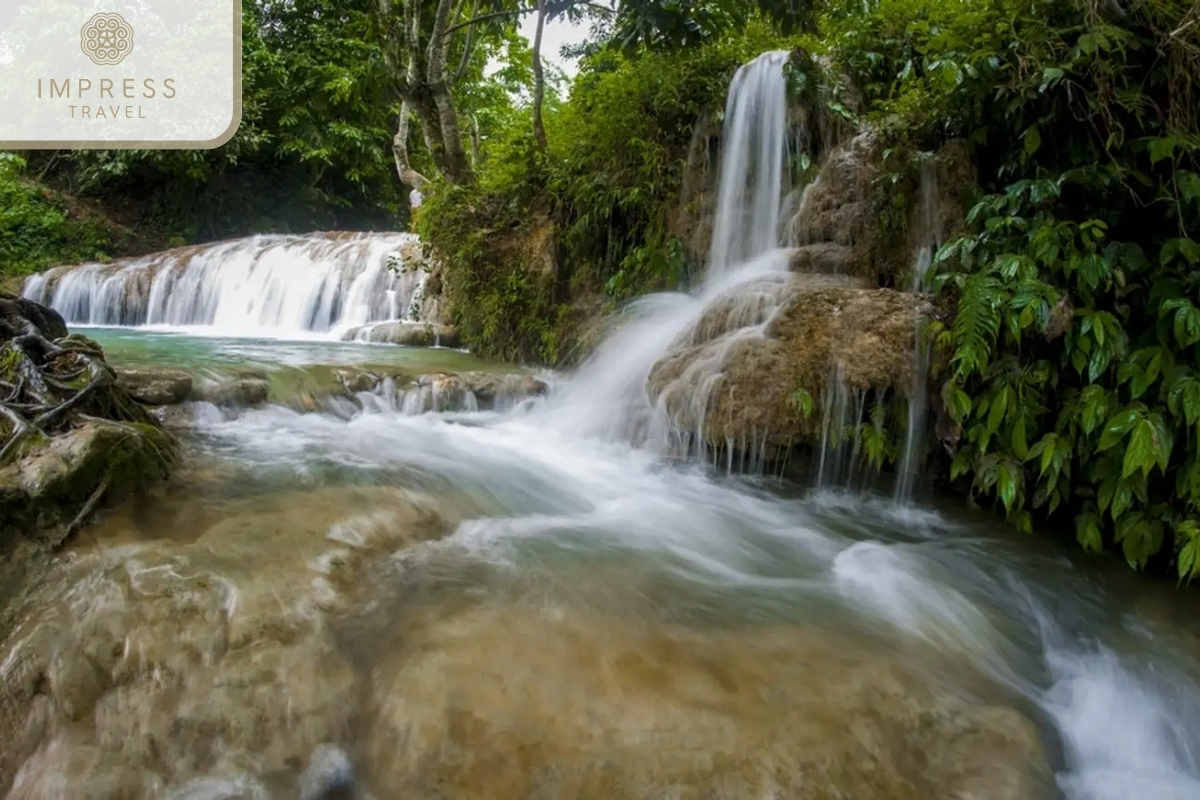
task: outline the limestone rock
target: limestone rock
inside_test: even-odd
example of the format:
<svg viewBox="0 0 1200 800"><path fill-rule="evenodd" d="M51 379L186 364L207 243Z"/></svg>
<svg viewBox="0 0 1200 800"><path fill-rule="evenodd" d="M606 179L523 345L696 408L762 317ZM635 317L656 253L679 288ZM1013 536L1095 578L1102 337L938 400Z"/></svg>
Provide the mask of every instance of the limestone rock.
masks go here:
<svg viewBox="0 0 1200 800"><path fill-rule="evenodd" d="M328 800L341 796L355 777L339 745L353 728L362 689L355 665L331 627L334 620L372 600L363 575L382 566L394 552L446 534L454 526L424 497L395 488L347 488L307 490L228 505L216 518L181 510L172 529L185 535L113 545L127 521L100 525L94 545L80 546L68 559L58 559L31 589L10 632L0 627L0 770L0 796L33 800L65 796L55 787L72 786L70 797L254 798L303 796ZM282 774L293 791L286 794L259 791L268 778ZM79 586L89 587L84 603L77 598ZM309 764L299 788L294 778Z"/></svg>
<svg viewBox="0 0 1200 800"><path fill-rule="evenodd" d="M193 387L190 399L214 404L220 406L251 406L266 402L270 392L270 384L267 379L259 377L236 377L234 378L213 379L197 382Z"/></svg>
<svg viewBox="0 0 1200 800"><path fill-rule="evenodd" d="M851 247L833 242L820 242L793 248L789 254L789 267L793 272L830 274L831 275L848 273L853 265L854 253Z"/></svg>
<svg viewBox="0 0 1200 800"><path fill-rule="evenodd" d="M503 410L526 399L543 395L548 391L548 384L534 376L525 374L495 374L483 372L464 372L460 373L435 373L418 376L404 391L396 404L406 413L490 410Z"/></svg>
<svg viewBox="0 0 1200 800"><path fill-rule="evenodd" d="M816 402L838 369L850 390L889 389L907 390L913 379L911 373L918 317L924 301L918 296L886 289L864 289L836 281L854 282L833 276L793 276L775 290L783 294L776 310L767 305L760 313L767 317L758 327L746 328L759 320L730 316L729 308L744 302L744 297L715 302L690 333L651 370L647 387L651 400L663 406L673 423L687 430L701 431L714 446L749 441L751 437L772 447L787 447L814 431L820 414L805 420L792 406L791 399L797 389L805 389Z"/></svg>
<svg viewBox="0 0 1200 800"><path fill-rule="evenodd" d="M416 347L458 347L461 341L456 330L449 326L415 322L394 321L363 326L351 330L343 335L343 340L391 344Z"/></svg>
<svg viewBox="0 0 1200 800"><path fill-rule="evenodd" d="M361 392L368 392L373 391L378 387L380 380L378 376L368 371L348 368L338 368L333 371L334 376L340 385L348 392L353 394Z"/></svg>
<svg viewBox="0 0 1200 800"><path fill-rule="evenodd" d="M193 378L189 373L176 369L157 367L115 367L118 384L125 389L134 399L144 404L154 406L173 405L184 402L190 397L193 387Z"/></svg>

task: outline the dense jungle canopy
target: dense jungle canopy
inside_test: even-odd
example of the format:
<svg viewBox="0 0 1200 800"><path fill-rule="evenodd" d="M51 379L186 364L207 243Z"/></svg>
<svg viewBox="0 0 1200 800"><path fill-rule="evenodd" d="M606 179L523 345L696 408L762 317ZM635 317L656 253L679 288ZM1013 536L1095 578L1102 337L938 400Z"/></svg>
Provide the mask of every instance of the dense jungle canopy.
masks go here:
<svg viewBox="0 0 1200 800"><path fill-rule="evenodd" d="M940 429L949 481L1028 531L1037 519L1074 537L1089 551L1116 550L1132 565L1196 577L1200 568L1200 5L1185 0L679 0L247 0L244 5L244 118L231 143L213 151L73 151L0 154L0 278L13 278L45 267L257 232L415 228L439 256L453 320L473 350L488 357L566 364L583 354L594 313L649 291L686 286L704 267L687 229L690 165L708 162L729 80L737 66L768 49L798 50L794 94L820 113L813 140L837 138L836 127L875 129L883 159L872 189L881 237L903 237L909 211L892 201L916 181L923 158L950 140L964 141L974 163L977 192L963 235L941 247L932 270L938 310L930 330L936 391L947 418ZM526 20L569 20L589 31L573 79L543 62L540 24L532 42L519 33ZM811 177L807 154L796 152L795 178ZM424 201L410 210L410 190L419 189Z"/></svg>

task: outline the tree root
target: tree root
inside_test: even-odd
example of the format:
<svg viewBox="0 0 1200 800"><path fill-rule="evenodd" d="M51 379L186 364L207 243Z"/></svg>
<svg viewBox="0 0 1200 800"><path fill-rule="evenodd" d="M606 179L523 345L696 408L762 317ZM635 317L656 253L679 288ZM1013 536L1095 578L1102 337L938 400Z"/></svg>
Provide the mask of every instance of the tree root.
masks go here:
<svg viewBox="0 0 1200 800"><path fill-rule="evenodd" d="M67 541L83 526L94 511L107 490L111 481L112 474L110 470L104 477L90 496L83 507L72 521L65 529L60 541Z"/></svg>
<svg viewBox="0 0 1200 800"><path fill-rule="evenodd" d="M73 428L97 422L120 425L136 443L124 442L94 474L103 476L94 486L89 479L75 491L90 493L80 508L55 508L52 515L71 522L63 527L63 542L83 527L111 491L147 484L167 474L175 466L177 455L174 439L165 433L154 434L159 427L153 417L118 384L116 375L105 361L102 347L83 336L69 333L57 312L0 291L0 469L23 457L31 441L48 440ZM19 516L27 521L19 524L37 526L41 517L22 504L4 509L0 516ZM8 518L0 522L0 536L7 526ZM77 503L77 496L56 502ZM136 458L136 463L123 463L126 458Z"/></svg>

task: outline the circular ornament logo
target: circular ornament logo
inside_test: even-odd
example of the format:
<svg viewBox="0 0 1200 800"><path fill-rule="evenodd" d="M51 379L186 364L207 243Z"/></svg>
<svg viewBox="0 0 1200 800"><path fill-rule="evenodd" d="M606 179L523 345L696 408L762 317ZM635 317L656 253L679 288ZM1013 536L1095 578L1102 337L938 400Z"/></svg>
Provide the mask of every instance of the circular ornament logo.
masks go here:
<svg viewBox="0 0 1200 800"><path fill-rule="evenodd" d="M97 13L81 28L81 49L96 65L114 65L120 63L133 49L134 30L123 17L116 13Z"/></svg>

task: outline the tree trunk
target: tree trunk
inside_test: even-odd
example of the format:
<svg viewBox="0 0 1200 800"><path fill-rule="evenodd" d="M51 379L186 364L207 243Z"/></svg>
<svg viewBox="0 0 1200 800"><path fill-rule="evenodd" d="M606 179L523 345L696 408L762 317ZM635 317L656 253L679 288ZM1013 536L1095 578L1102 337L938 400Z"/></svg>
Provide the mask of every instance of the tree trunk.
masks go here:
<svg viewBox="0 0 1200 800"><path fill-rule="evenodd" d="M451 9L451 0L439 0L430 37L427 55L427 82L433 102L436 107L446 165L446 178L455 183L465 183L470 181L472 173L463 144L455 105L450 92L450 83L447 71L447 59L450 39L447 34Z"/></svg>
<svg viewBox="0 0 1200 800"><path fill-rule="evenodd" d="M547 139L544 128L542 113L545 89L545 79L541 51L546 14L546 0L538 0L536 33L533 48L532 64L534 76L533 109L533 125L535 137L540 150L544 152L547 148Z"/></svg>
<svg viewBox="0 0 1200 800"><path fill-rule="evenodd" d="M397 131L393 139L393 153L399 178L406 185L414 189L419 189L428 183L428 180L411 166L408 149L408 137L412 111L408 102L403 102L401 108L400 115L397 125Z"/></svg>

